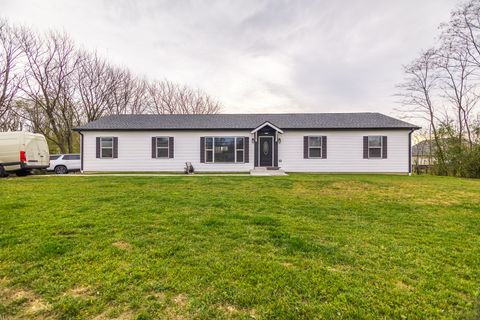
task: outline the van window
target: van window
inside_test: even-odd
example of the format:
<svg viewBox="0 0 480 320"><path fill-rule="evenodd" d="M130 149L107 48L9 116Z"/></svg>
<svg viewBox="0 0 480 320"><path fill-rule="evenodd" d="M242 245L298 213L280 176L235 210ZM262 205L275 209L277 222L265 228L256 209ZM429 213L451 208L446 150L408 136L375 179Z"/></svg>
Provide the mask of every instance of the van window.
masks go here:
<svg viewBox="0 0 480 320"><path fill-rule="evenodd" d="M51 155L50 158L50 160L55 160L59 159L61 155Z"/></svg>

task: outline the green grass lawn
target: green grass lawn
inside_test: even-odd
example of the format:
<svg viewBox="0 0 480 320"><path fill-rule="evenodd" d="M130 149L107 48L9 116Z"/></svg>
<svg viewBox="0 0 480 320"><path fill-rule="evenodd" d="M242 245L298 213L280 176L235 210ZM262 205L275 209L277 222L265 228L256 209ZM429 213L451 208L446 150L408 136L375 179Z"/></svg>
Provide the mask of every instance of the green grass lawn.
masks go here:
<svg viewBox="0 0 480 320"><path fill-rule="evenodd" d="M480 317L480 181L438 177L375 176L371 175L311 175L296 174L286 177L31 177L0 180L0 318L77 318L202 319L223 318L254 319L341 318L354 319L427 318L476 319Z"/></svg>

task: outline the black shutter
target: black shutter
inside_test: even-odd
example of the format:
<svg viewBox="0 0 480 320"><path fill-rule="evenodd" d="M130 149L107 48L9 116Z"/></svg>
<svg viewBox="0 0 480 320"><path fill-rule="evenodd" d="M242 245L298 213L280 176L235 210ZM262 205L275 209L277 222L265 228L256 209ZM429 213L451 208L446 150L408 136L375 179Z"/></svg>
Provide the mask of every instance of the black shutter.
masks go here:
<svg viewBox="0 0 480 320"><path fill-rule="evenodd" d="M368 136L364 136L363 139L363 157L364 159L368 159Z"/></svg>
<svg viewBox="0 0 480 320"><path fill-rule="evenodd" d="M174 137L169 137L169 158L174 158Z"/></svg>
<svg viewBox="0 0 480 320"><path fill-rule="evenodd" d="M96 158L100 158L101 156L100 151L101 153L100 148L100 137L96 137Z"/></svg>
<svg viewBox="0 0 480 320"><path fill-rule="evenodd" d="M249 137L244 137L244 161L245 163L249 163L249 146L250 142L249 141Z"/></svg>
<svg viewBox="0 0 480 320"><path fill-rule="evenodd" d="M308 159L308 136L304 136L304 144L303 148L304 152L304 159Z"/></svg>
<svg viewBox="0 0 480 320"><path fill-rule="evenodd" d="M322 158L325 159L327 158L327 138L326 136L322 136Z"/></svg>
<svg viewBox="0 0 480 320"><path fill-rule="evenodd" d="M118 137L114 137L113 140L113 158L118 158Z"/></svg>
<svg viewBox="0 0 480 320"><path fill-rule="evenodd" d="M382 158L385 159L387 158L387 136L382 136Z"/></svg>
<svg viewBox="0 0 480 320"><path fill-rule="evenodd" d="M151 152L152 158L157 158L156 146L156 142L157 138L156 137L152 137L151 140Z"/></svg>
<svg viewBox="0 0 480 320"><path fill-rule="evenodd" d="M200 137L200 161L201 163L205 163L205 137Z"/></svg>

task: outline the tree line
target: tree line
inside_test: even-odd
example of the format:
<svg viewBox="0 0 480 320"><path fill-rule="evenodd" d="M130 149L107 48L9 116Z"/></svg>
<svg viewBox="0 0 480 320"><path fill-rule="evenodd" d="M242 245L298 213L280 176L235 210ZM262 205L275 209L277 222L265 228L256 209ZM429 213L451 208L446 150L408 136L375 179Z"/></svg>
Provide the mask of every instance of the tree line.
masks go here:
<svg viewBox="0 0 480 320"><path fill-rule="evenodd" d="M471 0L470 2L459 5L451 14L449 21L440 25L438 38L435 46L422 51L416 59L404 67L405 81L399 85L399 95L402 106L401 110L405 112L410 116L423 119L428 125L422 133L423 137L429 140L434 160L433 174L472 177L480 177L480 110L479 106L480 90L480 0Z"/></svg>
<svg viewBox="0 0 480 320"><path fill-rule="evenodd" d="M204 114L219 113L223 107L218 101L200 90L177 84L167 80L151 81L136 75L126 68L113 65L93 51L89 51L79 47L66 33L51 31L44 33L38 33L27 27L13 25L4 19L0 19L0 131L25 129L43 134L54 148L63 153L69 153L78 150L78 140L72 128L106 115L121 114Z"/></svg>

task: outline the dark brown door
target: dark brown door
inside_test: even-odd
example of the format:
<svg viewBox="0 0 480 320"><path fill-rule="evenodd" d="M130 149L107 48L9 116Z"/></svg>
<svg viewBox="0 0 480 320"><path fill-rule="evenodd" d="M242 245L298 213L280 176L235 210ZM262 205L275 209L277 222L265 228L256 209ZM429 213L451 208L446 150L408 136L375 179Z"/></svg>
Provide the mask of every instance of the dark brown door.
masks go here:
<svg viewBox="0 0 480 320"><path fill-rule="evenodd" d="M271 137L259 137L259 150L260 160L259 162L261 167L268 167L273 166L273 138Z"/></svg>

